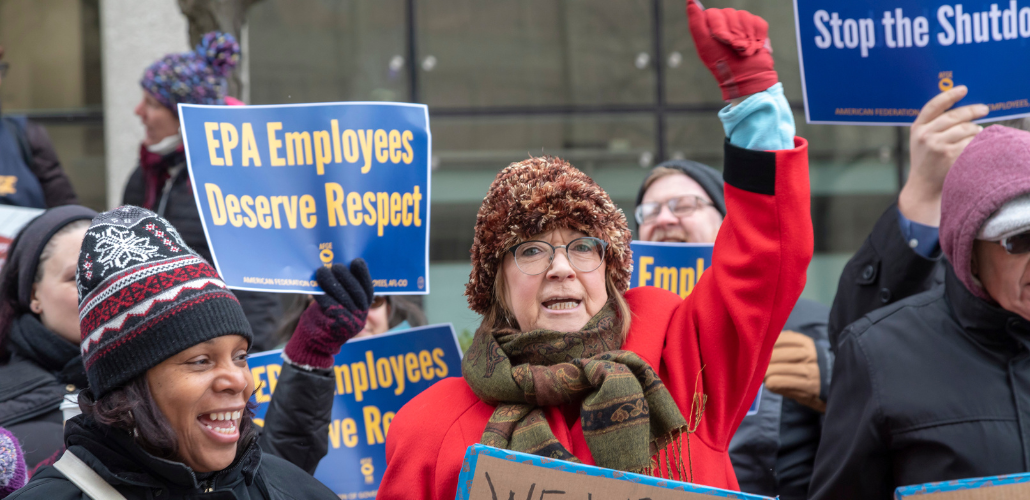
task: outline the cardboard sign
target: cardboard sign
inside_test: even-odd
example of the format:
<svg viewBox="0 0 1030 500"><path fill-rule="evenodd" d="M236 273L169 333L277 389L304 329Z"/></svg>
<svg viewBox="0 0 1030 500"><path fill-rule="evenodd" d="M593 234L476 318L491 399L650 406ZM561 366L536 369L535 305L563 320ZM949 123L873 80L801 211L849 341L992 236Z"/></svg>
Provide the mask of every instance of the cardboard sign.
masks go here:
<svg viewBox="0 0 1030 500"><path fill-rule="evenodd" d="M683 298L690 294L700 279L702 274L711 264L713 244L677 243L635 241L630 242L633 255L633 268L630 287L653 286L677 293Z"/></svg>
<svg viewBox="0 0 1030 500"><path fill-rule="evenodd" d="M1030 498L1030 474L1026 473L931 483L896 488L895 499L900 500L906 499L915 500L1013 500Z"/></svg>
<svg viewBox="0 0 1030 500"><path fill-rule="evenodd" d="M30 221L39 215L43 213L42 209L20 207L4 205L0 205L0 271L5 263L10 245L21 229Z"/></svg>
<svg viewBox="0 0 1030 500"><path fill-rule="evenodd" d="M428 294L428 265L431 139L426 105L398 103L333 103L265 106L178 106L193 189L216 268L229 288L276 292L321 293L313 276L318 266L364 258L368 263L377 294Z"/></svg>
<svg viewBox="0 0 1030 500"><path fill-rule="evenodd" d="M336 388L329 431L329 451L319 464L314 476L345 500L374 498L386 468L385 439L393 416L404 404L442 378L461 375L461 352L452 325L444 324L416 328L347 342L335 359ZM254 422L262 426L282 366L281 351L271 351L250 356L248 363L258 390L253 394L258 406Z"/></svg>
<svg viewBox="0 0 1030 500"><path fill-rule="evenodd" d="M957 85L968 85L969 93L957 106L978 103L989 105L991 112L982 122L1030 115L1030 87L1024 84L1030 77L1030 67L1024 62L1030 59L1030 0L978 0L959 2L947 0L866 0L859 2L842 2L838 0L794 0L798 44L807 121L811 123L886 125L912 124L920 110L932 97Z"/></svg>
<svg viewBox="0 0 1030 500"><path fill-rule="evenodd" d="M580 500L644 500L710 500L714 498L747 499L769 499L766 497L636 474L622 472L516 452L476 444L468 448L459 479L456 500L507 500L511 498L536 498Z"/></svg>

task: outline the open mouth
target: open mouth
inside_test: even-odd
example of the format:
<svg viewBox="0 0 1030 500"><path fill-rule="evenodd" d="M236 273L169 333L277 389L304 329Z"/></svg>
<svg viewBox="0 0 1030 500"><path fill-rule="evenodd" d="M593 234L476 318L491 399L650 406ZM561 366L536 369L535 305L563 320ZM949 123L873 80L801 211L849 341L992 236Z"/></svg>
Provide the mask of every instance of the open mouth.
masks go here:
<svg viewBox="0 0 1030 500"><path fill-rule="evenodd" d="M199 415L197 419L200 424L210 431L222 436L231 437L237 436L239 425L243 412L241 409L234 411L228 411L207 413Z"/></svg>
<svg viewBox="0 0 1030 500"><path fill-rule="evenodd" d="M542 304L546 309L554 311L574 309L579 306L582 300L570 298L555 298L543 302Z"/></svg>

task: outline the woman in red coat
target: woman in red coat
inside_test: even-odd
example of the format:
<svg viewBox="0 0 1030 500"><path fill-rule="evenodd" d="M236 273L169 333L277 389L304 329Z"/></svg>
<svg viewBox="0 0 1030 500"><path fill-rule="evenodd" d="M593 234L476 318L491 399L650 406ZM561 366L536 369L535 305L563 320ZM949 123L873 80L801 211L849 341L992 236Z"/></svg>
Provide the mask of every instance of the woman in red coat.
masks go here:
<svg viewBox="0 0 1030 500"><path fill-rule="evenodd" d="M691 28L703 59L720 80L726 100L773 91L723 111L728 137L724 170L727 213L715 244L712 264L687 299L653 287L628 289L632 264L626 218L599 186L572 165L554 157L534 158L510 165L497 175L478 214L472 251L473 268L466 291L471 309L485 317L463 362L463 377L442 380L403 406L392 422L387 440L387 469L379 492L380 498L454 499L463 457L467 447L477 443L620 470L646 473L718 487L738 489L726 447L761 386L773 345L802 290L812 249L806 141L794 137L792 149L761 151L735 146L746 131L748 145L754 145L755 126L773 124L764 131L773 135L785 125L758 115L786 107L765 41L765 22L743 11L702 11L690 2ZM740 39L716 31L729 25L747 37Z"/></svg>

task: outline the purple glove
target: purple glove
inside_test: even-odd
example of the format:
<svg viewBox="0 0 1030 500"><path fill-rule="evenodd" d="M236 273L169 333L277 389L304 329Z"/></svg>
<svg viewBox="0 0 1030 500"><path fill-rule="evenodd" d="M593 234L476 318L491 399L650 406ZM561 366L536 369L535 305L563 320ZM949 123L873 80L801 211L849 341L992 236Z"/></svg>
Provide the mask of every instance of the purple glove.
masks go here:
<svg viewBox="0 0 1030 500"><path fill-rule="evenodd" d="M374 293L373 284L365 261L359 258L352 261L349 269L341 264L334 264L332 268L320 267L316 272L316 279L325 294L315 296L315 301L303 312L293 336L286 346L284 354L291 363L302 368L328 369L332 367L334 356L339 353L342 344L362 331Z"/></svg>
<svg viewBox="0 0 1030 500"><path fill-rule="evenodd" d="M15 437L7 429L0 428L0 499L5 498L13 492L25 485L27 477L26 466L23 454Z"/></svg>

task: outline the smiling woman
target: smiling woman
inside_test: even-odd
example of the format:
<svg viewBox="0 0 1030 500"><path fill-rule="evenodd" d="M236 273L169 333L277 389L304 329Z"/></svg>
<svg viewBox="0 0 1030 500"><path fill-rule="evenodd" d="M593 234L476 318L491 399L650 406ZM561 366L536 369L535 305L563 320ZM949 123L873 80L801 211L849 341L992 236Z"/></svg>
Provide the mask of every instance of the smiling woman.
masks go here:
<svg viewBox="0 0 1030 500"><path fill-rule="evenodd" d="M253 335L239 303L211 266L184 244L176 229L152 212L136 207L125 207L98 215L85 232L72 287L78 290L82 359L89 386L78 395L83 414L65 422L65 452L52 468L41 469L27 485L9 499L46 497L52 500L98 498L93 486L104 483L118 493L104 493L102 498L193 498L202 493L240 499L297 498L337 498L331 491L300 468L272 454L289 448L257 435L248 401L255 389L246 361ZM290 437L317 459L325 452L317 444L325 440L324 425L315 440L310 435L320 427L318 417L303 425L297 419L307 385L331 397L332 378L314 373L306 380L298 367L285 366L278 386L292 403L277 397L265 420L270 427L277 413L284 413L278 426L290 428ZM291 345L295 359L306 355L316 360L321 352ZM306 401L310 405L327 405L327 401Z"/></svg>

